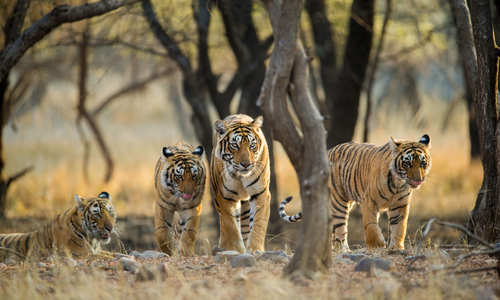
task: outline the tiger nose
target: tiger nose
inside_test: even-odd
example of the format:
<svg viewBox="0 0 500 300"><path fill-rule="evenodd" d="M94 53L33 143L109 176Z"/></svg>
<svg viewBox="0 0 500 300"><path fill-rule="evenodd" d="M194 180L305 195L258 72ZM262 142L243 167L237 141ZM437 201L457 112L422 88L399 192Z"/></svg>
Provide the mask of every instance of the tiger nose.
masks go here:
<svg viewBox="0 0 500 300"><path fill-rule="evenodd" d="M249 162L240 162L240 165L245 168L247 168L252 164Z"/></svg>

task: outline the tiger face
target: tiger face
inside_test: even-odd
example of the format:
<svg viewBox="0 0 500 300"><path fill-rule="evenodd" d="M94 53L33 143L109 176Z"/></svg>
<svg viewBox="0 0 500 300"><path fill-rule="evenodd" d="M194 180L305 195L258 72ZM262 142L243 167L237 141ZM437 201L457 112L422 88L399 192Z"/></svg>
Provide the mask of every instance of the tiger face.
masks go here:
<svg viewBox="0 0 500 300"><path fill-rule="evenodd" d="M174 195L187 201L196 198L199 194L203 192L203 184L205 176L205 171L200 158L204 151L203 146L199 146L191 152L178 149L174 147L163 147L163 154L167 162L166 167L162 172L162 179L163 185L169 189Z"/></svg>
<svg viewBox="0 0 500 300"><path fill-rule="evenodd" d="M393 153L394 158L392 168L398 176L413 188L419 188L424 181L431 168L430 143L430 137L425 133L418 142L397 141L391 138L389 143L390 143Z"/></svg>
<svg viewBox="0 0 500 300"><path fill-rule="evenodd" d="M77 203L78 211L82 218L82 226L90 239L94 239L104 244L110 243L111 237L111 233L113 231L116 221L116 214L112 204L110 195L106 192L102 192L95 198L84 199L77 195L74 196Z"/></svg>
<svg viewBox="0 0 500 300"><path fill-rule="evenodd" d="M218 120L215 124L216 130L218 134L219 148L216 155L223 160L226 170L231 174L241 177L248 176L256 166L262 153L262 141L258 132L262 126L263 120L262 115L253 120L248 116L248 122L230 122L233 120Z"/></svg>

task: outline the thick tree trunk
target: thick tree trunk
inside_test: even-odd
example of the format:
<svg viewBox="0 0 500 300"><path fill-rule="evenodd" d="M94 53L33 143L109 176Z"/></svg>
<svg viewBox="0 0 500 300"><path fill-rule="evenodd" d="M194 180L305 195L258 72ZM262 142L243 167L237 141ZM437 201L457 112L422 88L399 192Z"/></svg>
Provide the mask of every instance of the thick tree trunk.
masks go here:
<svg viewBox="0 0 500 300"><path fill-rule="evenodd" d="M450 7L454 22L457 27L457 39L459 59L464 75L464 91L468 112L468 121L470 148L470 155L471 159L480 159L480 145L478 129L476 123L474 103L474 86L477 74L477 59L475 51L474 42L470 20L470 15L466 6L464 7L460 7L460 1L450 0ZM460 19L457 23L457 16Z"/></svg>
<svg viewBox="0 0 500 300"><path fill-rule="evenodd" d="M499 198L500 180L499 172L500 168L500 132L497 107L498 73L498 53L492 31L490 0L470 1L470 14L465 0L455 0L453 4L456 18L459 37L459 46L463 47L467 54L465 64L465 74L470 86L474 88L473 101L481 148L481 159L483 166L483 182L476 201L469 224L473 232L489 241L497 241L500 237L500 202ZM477 59L473 60L476 53Z"/></svg>
<svg viewBox="0 0 500 300"><path fill-rule="evenodd" d="M307 61L303 48L298 42L298 28L303 2L299 0L277 1L265 1L271 21L276 42L258 103L262 106L265 113L265 119L271 122L274 137L283 144L299 176L304 216L304 221L300 231L298 246L292 259L285 269L285 273L313 277L319 272L327 272L331 259L331 243L329 239L328 194L327 182L329 173L326 149L326 132L324 128L323 119L311 97L308 88L308 68ZM300 124L300 130L293 124L287 105L287 98L288 94Z"/></svg>
<svg viewBox="0 0 500 300"><path fill-rule="evenodd" d="M343 64L342 68L335 82L334 93L331 99L327 99L328 110L330 116L327 142L328 148L343 142L351 141L353 137L358 115L360 95L363 84L372 46L374 9L374 0L354 0L351 9L351 17L349 23L349 33L345 49Z"/></svg>

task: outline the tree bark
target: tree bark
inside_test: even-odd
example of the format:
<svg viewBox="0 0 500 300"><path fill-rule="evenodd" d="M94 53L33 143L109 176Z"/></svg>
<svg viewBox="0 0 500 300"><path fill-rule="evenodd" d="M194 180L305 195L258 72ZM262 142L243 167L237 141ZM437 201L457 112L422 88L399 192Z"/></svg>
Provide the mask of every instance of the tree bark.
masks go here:
<svg viewBox="0 0 500 300"><path fill-rule="evenodd" d="M459 47L463 47L465 61L464 62L465 76L470 86L474 88L473 101L481 149L481 159L483 167L483 182L475 203L469 223L469 228L477 235L489 241L496 241L500 236L499 224L500 216L500 202L499 198L500 178L499 174L500 166L500 144L497 99L498 62L497 51L492 29L490 1L470 1L470 13L465 0L453 0L452 5L456 19Z"/></svg>
<svg viewBox="0 0 500 300"><path fill-rule="evenodd" d="M492 27L490 2L486 0L470 1L472 27L477 56L477 76L474 86L475 90L474 101L481 148L482 161L484 173L482 186L472 212L471 221L475 233L489 241L496 241L500 236L499 222L500 218L500 202L499 198L500 180L499 172L500 168L500 145L497 103L498 77L498 60L495 41L493 35Z"/></svg>
<svg viewBox="0 0 500 300"><path fill-rule="evenodd" d="M126 5L140 1L138 0L102 0L97 2L89 3L77 6L61 5L57 6L49 13L45 15L26 29L14 40L8 43L4 49L0 53L0 80L4 79L12 68L26 52L29 49L61 24L74 22L101 15Z"/></svg>
<svg viewBox="0 0 500 300"><path fill-rule="evenodd" d="M300 184L304 215L305 215L295 253L289 264L285 269L286 274L314 277L318 272L327 272L331 259L330 254L331 246L328 213L328 190L327 183L329 172L326 149L326 132L324 128L323 120L308 91L308 70L307 59L301 45L298 41L298 26L303 5L302 0L278 1L265 1L270 18L276 43L271 58L258 103L263 108L267 122L271 122L274 137L283 144L298 174ZM287 97L288 93L302 130L297 128L291 119L287 105Z"/></svg>
<svg viewBox="0 0 500 300"><path fill-rule="evenodd" d="M468 117L470 149L470 155L471 159L479 159L481 155L480 152L480 145L478 129L476 123L473 95L475 89L474 86L477 75L477 58L470 17L470 13L467 6L461 6L460 1L450 0L450 5L454 22L457 28L457 40L459 59L463 71L465 96L468 112Z"/></svg>
<svg viewBox="0 0 500 300"><path fill-rule="evenodd" d="M349 34L345 49L343 64L342 68L335 83L335 94L327 102L328 108L330 115L330 122L327 143L329 148L340 143L351 141L353 137L356 123L358 118L359 100L368 63L372 45L373 31L374 5L374 0L354 0L351 9L351 16L349 24Z"/></svg>

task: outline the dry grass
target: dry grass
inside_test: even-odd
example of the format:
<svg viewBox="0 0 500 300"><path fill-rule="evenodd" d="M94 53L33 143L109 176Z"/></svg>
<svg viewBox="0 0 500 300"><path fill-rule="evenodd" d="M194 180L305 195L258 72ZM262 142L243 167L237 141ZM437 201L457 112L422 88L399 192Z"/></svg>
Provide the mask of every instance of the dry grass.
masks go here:
<svg viewBox="0 0 500 300"><path fill-rule="evenodd" d="M196 297L208 297L212 299L274 299L278 298L295 299L394 299L422 299L470 299L482 296L494 299L496 293L500 293L498 276L492 271L465 275L457 275L442 271L432 271L442 265L450 263L452 259L436 250L411 251L411 254L425 253L428 258L412 265L419 271L408 271L409 259L401 255L387 256L380 252L356 252L375 257L383 256L392 262L390 271L375 270L371 275L365 272L354 272L355 263L345 258L341 254L333 253L334 262L328 274L319 276L313 280L303 279L291 281L282 276L283 263L274 263L258 260L256 266L245 268L233 268L227 264L215 264L213 256L204 256L191 258L168 258L149 260L137 259L138 270L134 272L124 271L119 261L79 261L75 267L57 263L48 263L8 267L0 264L0 289L3 299L71 299L190 299ZM491 265L493 260L486 257L477 257L466 262L459 268L474 268Z"/></svg>

